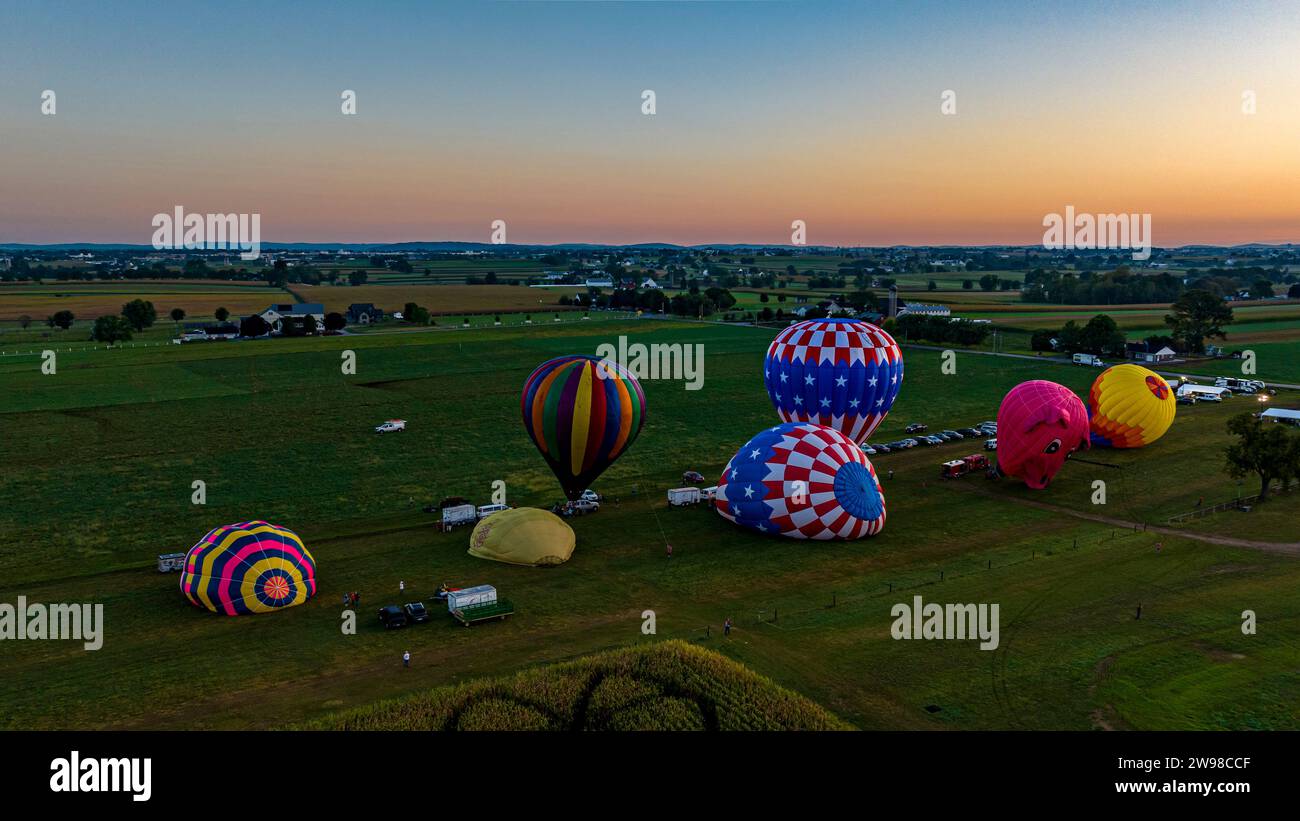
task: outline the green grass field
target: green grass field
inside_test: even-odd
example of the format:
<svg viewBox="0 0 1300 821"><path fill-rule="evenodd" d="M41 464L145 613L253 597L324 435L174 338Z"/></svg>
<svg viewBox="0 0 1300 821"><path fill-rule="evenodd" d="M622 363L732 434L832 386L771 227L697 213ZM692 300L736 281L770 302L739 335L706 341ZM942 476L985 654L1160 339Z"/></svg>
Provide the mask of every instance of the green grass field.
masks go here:
<svg viewBox="0 0 1300 821"><path fill-rule="evenodd" d="M0 601L103 602L106 623L103 649L85 653L76 642L0 642L0 727L277 728L335 719L336 713L609 650L679 639L719 652L861 728L1300 728L1294 661L1300 642L1300 564L1279 550L1206 541L1233 535L1273 543L1300 541L1294 495L1281 496L1256 511L1199 521L1182 535L1136 532L1086 518L1096 477L1109 481L1108 518L1155 524L1196 504L1233 498L1238 486L1221 472L1225 422L1242 404L1188 408L1165 438L1143 452L1086 455L1111 467L1071 462L1048 490L1034 493L1009 481L939 480L937 463L979 448L965 443L879 456L890 518L880 537L851 543L802 543L763 537L734 527L706 508L669 509L663 495L690 468L714 479L738 446L775 419L762 386L761 363L773 330L645 319L60 353L57 375L43 376L36 357L0 358ZM595 484L611 500L595 515L572 520L579 544L569 564L546 570L491 564L466 555L468 532L439 533L419 507L452 493L487 502L493 480L505 480L511 504L545 506L560 490L518 422L518 391L529 372L549 356L594 350L624 333L633 341L704 345L704 389L687 392L681 382L647 381L648 421L636 445ZM264 518L300 532L318 561L319 595L303 606L270 615L226 619L188 605L177 589L178 577L154 571L155 554L185 550L214 525ZM941 374L939 352L908 348L905 388L875 441L897 438L910 420L951 428L994 418L1004 392L1026 378L1052 378L1082 393L1095 375L1090 369L961 353L956 375ZM442 582L495 584L518 608L511 620L464 629L439 616L430 624L385 633L372 617L376 606L427 596ZM889 608L918 594L932 602L999 602L1002 636L997 651L981 651L971 642L893 641ZM355 589L364 595L357 635L342 634L340 596ZM370 427L392 416L409 420L405 434L376 437ZM1259 613L1259 634L1241 635L1240 613ZM190 504L194 480L207 483L207 505ZM345 349L357 354L356 376L339 372ZM642 634L642 612L657 613L657 634ZM737 623L730 637L720 635L726 617Z"/></svg>

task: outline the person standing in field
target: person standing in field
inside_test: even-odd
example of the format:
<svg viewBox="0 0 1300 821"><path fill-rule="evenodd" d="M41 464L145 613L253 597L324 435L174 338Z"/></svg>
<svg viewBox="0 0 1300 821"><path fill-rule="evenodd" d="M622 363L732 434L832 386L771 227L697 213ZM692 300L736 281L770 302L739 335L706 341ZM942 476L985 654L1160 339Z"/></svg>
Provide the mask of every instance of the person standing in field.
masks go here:
<svg viewBox="0 0 1300 821"><path fill-rule="evenodd" d="M673 555L673 548L671 544L667 544L666 548L666 552L667 558L671 559Z"/></svg>
<svg viewBox="0 0 1300 821"><path fill-rule="evenodd" d="M399 580L399 593L404 593L405 589L405 584L404 580Z"/></svg>
<svg viewBox="0 0 1300 821"><path fill-rule="evenodd" d="M729 637L732 626L732 621L730 617L727 617L724 622L724 636Z"/></svg>
<svg viewBox="0 0 1300 821"><path fill-rule="evenodd" d="M345 608L349 606L350 598L349 594L345 593L343 595L343 605Z"/></svg>
<svg viewBox="0 0 1300 821"><path fill-rule="evenodd" d="M409 650L403 652L403 663L405 668L409 668L410 664L410 660L411 656Z"/></svg>

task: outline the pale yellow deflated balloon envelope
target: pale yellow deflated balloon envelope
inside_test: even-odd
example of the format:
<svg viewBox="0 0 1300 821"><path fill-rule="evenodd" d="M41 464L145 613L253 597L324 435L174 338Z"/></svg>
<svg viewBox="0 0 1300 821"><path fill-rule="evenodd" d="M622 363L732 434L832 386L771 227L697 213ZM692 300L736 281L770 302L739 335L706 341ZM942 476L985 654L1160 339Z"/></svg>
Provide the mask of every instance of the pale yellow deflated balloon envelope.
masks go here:
<svg viewBox="0 0 1300 821"><path fill-rule="evenodd" d="M1093 382L1088 401L1092 445L1097 446L1123 448L1143 447L1160 438L1171 427L1176 411L1176 393L1163 377L1148 369L1134 364L1120 364L1107 369Z"/></svg>
<svg viewBox="0 0 1300 821"><path fill-rule="evenodd" d="M570 526L557 516L547 511L534 508L516 508L495 513L481 520L476 526L470 538L469 555L512 564L532 566L545 566L561 564L569 559L575 546L575 535Z"/></svg>

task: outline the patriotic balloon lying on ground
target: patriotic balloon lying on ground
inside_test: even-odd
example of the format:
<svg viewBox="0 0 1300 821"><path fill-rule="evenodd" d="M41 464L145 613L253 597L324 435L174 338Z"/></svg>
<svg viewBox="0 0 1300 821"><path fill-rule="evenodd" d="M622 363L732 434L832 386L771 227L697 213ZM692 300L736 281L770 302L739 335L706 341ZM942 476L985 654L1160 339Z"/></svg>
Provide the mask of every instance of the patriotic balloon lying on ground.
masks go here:
<svg viewBox="0 0 1300 821"><path fill-rule="evenodd" d="M1089 429L1087 412L1081 400L1067 388L1051 381L1033 380L1016 385L1004 398L997 414L998 469L1002 474L1020 478L1031 488L1041 489L1047 486L1072 452L1089 446Z"/></svg>
<svg viewBox="0 0 1300 821"><path fill-rule="evenodd" d="M299 537L290 530L262 521L252 521L215 528L188 551L180 584L182 592L194 604L228 616L266 612L303 603L316 593L315 568L314 559Z"/></svg>
<svg viewBox="0 0 1300 821"><path fill-rule="evenodd" d="M886 518L884 495L873 467L858 445L837 430L809 422L786 423L760 432L738 451L727 465L720 480L714 502L717 511L728 520L756 530L800 539L853 539L881 532Z"/></svg>
<svg viewBox="0 0 1300 821"><path fill-rule="evenodd" d="M1090 391L1088 405L1092 445L1125 448L1142 447L1160 438L1170 427L1175 417L1176 407L1175 392L1163 377L1150 370L1134 364L1121 364L1106 369L1094 382Z"/></svg>
<svg viewBox="0 0 1300 821"><path fill-rule="evenodd" d="M820 319L799 322L781 331L770 345L764 365L765 382L769 396L781 419L787 422L808 421L832 427L855 442L864 442L886 416L895 401L903 380L903 360L900 348L887 332L869 323L851 319Z"/></svg>
<svg viewBox="0 0 1300 821"><path fill-rule="evenodd" d="M558 479L568 499L576 500L602 472L630 447L644 423L646 408L644 392L636 378L619 364L593 356L571 355L550 360L539 366L527 379L521 397L523 423L530 437Z"/></svg>

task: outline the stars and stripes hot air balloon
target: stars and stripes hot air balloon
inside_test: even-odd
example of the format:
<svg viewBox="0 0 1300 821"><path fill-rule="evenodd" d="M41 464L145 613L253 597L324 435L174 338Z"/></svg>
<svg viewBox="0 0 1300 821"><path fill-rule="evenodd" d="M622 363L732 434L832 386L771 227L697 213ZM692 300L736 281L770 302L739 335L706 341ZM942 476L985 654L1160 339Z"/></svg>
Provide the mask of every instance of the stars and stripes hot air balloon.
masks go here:
<svg viewBox="0 0 1300 821"><path fill-rule="evenodd" d="M854 539L879 533L883 528L886 515L883 491L872 464L857 444L833 428L805 422L776 425L757 434L730 459L718 484L714 504L717 511L731 522L760 531L798 539Z"/></svg>
<svg viewBox="0 0 1300 821"><path fill-rule="evenodd" d="M1022 479L1030 488L1043 489L1049 484L1071 453L1089 447L1089 428L1086 408L1078 397L1065 386L1045 380L1031 380L1018 385L1006 394L998 410L997 423L998 469L1002 474Z"/></svg>
<svg viewBox="0 0 1300 821"><path fill-rule="evenodd" d="M630 372L611 360L585 355L570 355L549 360L538 367L527 379L521 397L521 410L525 429L558 479L568 499L576 500L604 470L628 449L640 431L645 419L646 403L642 387Z"/></svg>
<svg viewBox="0 0 1300 821"><path fill-rule="evenodd" d="M1092 444L1097 446L1123 448L1142 447L1160 438L1171 427L1176 411L1175 392L1163 377L1148 369L1134 364L1120 364L1106 369L1094 382L1090 391L1088 404Z"/></svg>
<svg viewBox="0 0 1300 821"><path fill-rule="evenodd" d="M796 323L780 332L769 346L764 365L764 377L769 397L784 422L809 421L834 428L855 442L864 442L887 415L897 396L903 380L903 358L899 346L887 332L867 322L850 319L818 319Z"/></svg>
<svg viewBox="0 0 1300 821"><path fill-rule="evenodd" d="M301 604L316 593L315 561L299 537L288 529L259 520L228 525L212 530L188 551L180 583L181 592L195 605L230 616L266 612Z"/></svg>

